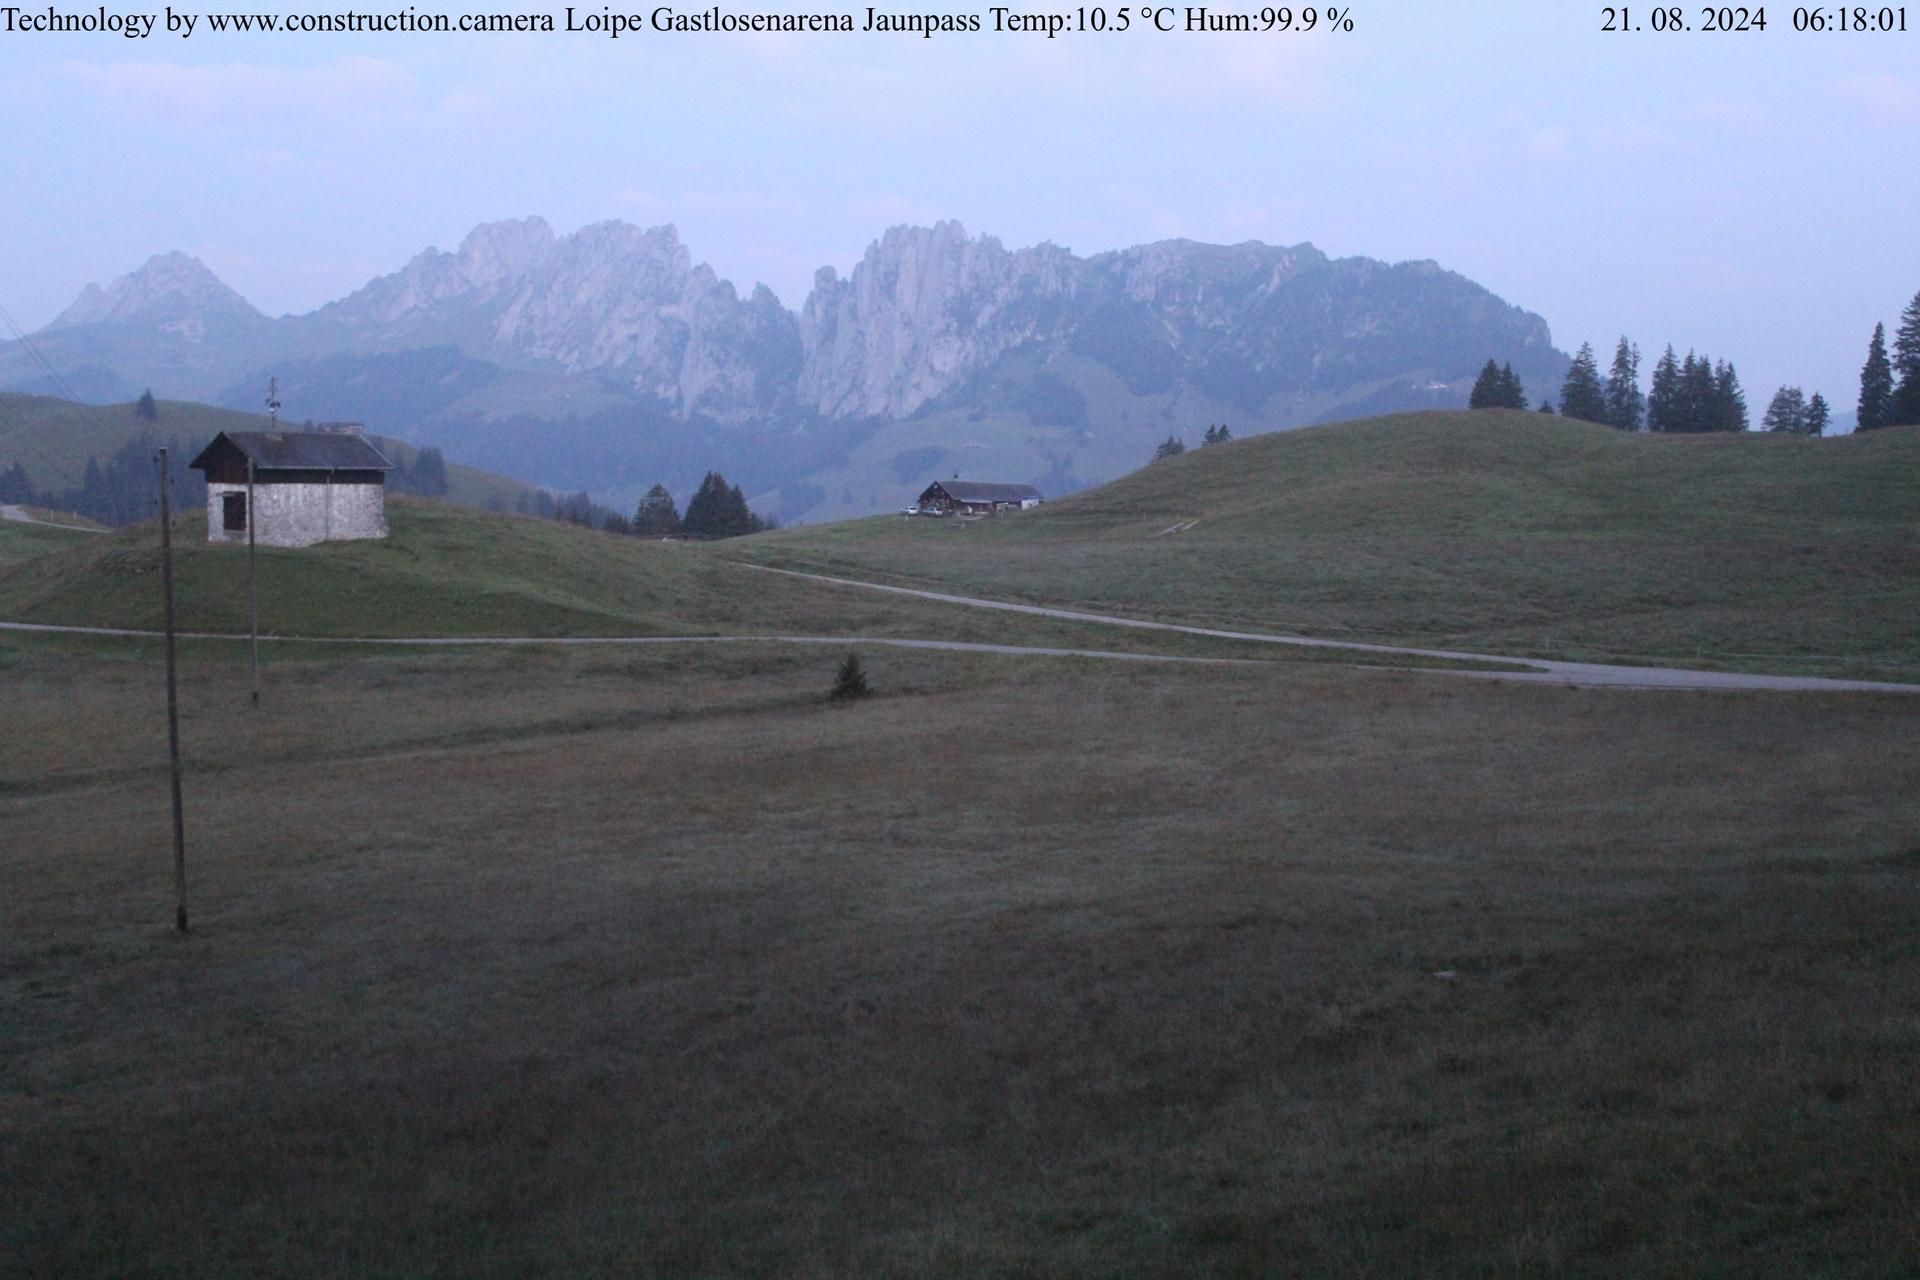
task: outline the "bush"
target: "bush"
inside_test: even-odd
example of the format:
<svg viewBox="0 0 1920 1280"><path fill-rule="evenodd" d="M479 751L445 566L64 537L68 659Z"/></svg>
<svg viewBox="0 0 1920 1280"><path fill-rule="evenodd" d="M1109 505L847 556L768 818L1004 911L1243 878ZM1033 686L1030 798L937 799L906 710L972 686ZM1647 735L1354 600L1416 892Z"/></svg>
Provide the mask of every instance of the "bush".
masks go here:
<svg viewBox="0 0 1920 1280"><path fill-rule="evenodd" d="M872 693L857 655L850 652L840 667L829 697L836 701L847 701L868 697Z"/></svg>

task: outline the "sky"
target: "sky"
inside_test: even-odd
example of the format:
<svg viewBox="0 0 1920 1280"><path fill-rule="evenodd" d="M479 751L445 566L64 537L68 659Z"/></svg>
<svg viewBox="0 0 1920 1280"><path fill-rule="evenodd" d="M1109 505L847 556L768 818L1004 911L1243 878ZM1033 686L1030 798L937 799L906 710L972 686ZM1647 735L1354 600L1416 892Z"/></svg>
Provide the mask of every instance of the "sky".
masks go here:
<svg viewBox="0 0 1920 1280"><path fill-rule="evenodd" d="M268 315L307 312L490 220L541 214L562 234L603 219L676 226L691 254L745 291L761 281L797 309L821 265L846 274L888 226L953 219L1016 248L1048 240L1084 255L1164 238L1314 245L1335 256L1434 260L1546 319L1563 350L1592 341L1604 367L1622 333L1643 348L1643 378L1666 343L1735 361L1756 420L1775 387L1791 383L1850 411L1873 324L1896 325L1920 280L1920 2L1902 32L1796 32L1793 6L1765 5L1765 32L1653 31L1654 6L1628 6L1632 30L1604 32L1605 6L1556 0L1349 0L1352 31L1213 33L1184 30L1187 6L1164 11L1175 31L1155 31L1141 7L1101 6L1109 31L995 31L993 7L918 0L879 11L973 14L983 31L934 34L661 33L644 27L655 5L612 6L642 26L613 39L602 33L213 34L203 15L228 2L252 12L547 13L564 26L566 10L501 0L374 9L364 0L176 0L174 12L201 15L190 36L166 31L167 6L107 5L107 14L158 14L152 36L9 30L0 0L0 305L29 333L49 321L89 282L107 283L160 251L190 252ZM866 8L745 0L722 11L866 14ZM54 14L98 13L101 6L59 2ZM1688 5L1682 19L1698 29L1707 9ZM1010 11L1075 15L1080 5ZM1260 5L1209 8L1259 18ZM43 20L46 0L18 12Z"/></svg>

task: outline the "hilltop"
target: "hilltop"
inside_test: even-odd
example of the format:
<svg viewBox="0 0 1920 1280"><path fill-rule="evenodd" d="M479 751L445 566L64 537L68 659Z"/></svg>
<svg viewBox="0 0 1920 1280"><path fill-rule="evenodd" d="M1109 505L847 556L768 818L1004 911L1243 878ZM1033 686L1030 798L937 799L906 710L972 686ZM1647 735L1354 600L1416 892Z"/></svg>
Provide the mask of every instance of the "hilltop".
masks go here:
<svg viewBox="0 0 1920 1280"><path fill-rule="evenodd" d="M141 419L133 402L101 405L83 404L57 398L0 392L0 474L19 463L35 490L54 493L80 485L90 458L102 463L139 439L170 448L180 464L189 460L220 431L266 431L270 420L265 416L186 401L156 400L154 420ZM447 502L507 511L533 489L522 482L473 467L447 463ZM420 448L384 437L371 436L396 468L409 468L419 460ZM282 429L300 429L298 422L282 421Z"/></svg>
<svg viewBox="0 0 1920 1280"><path fill-rule="evenodd" d="M891 517L785 531L737 550L769 563L1190 621L1415 644L1593 657L1813 663L1830 660L1896 666L1920 663L1920 427L1819 440L1752 435L1654 438L1527 412L1410 413L1246 439L1189 452L1032 512L969 524Z"/></svg>

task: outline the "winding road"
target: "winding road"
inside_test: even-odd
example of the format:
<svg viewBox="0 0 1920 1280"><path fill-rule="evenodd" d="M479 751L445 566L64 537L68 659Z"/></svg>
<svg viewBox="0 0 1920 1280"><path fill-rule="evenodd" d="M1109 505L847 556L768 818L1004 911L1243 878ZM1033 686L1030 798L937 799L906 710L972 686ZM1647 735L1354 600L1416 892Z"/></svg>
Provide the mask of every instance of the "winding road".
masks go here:
<svg viewBox="0 0 1920 1280"><path fill-rule="evenodd" d="M32 515L24 506L13 504L0 504L0 520L37 525L48 527L88 533L102 533L107 531L100 529L73 525L44 520Z"/></svg>
<svg viewBox="0 0 1920 1280"><path fill-rule="evenodd" d="M852 589L884 592L957 605L1093 624L1233 640L1369 654L1512 664L1518 670L1483 670L1393 667L1435 675L1594 688L1920 694L1920 684L1610 665L1327 640L1317 638L1200 627L1001 601L734 562L738 567ZM519 637L306 637L262 634L262 641L330 645L373 645L422 647L644 645L767 643L844 647L857 646L1157 663L1260 666L1260 659L1187 656L925 639L798 635ZM160 631L0 621L0 631L145 639L162 638ZM179 639L246 641L244 633L179 632Z"/></svg>
<svg viewBox="0 0 1920 1280"><path fill-rule="evenodd" d="M1812 677L1703 671L1675 668L1623 666L1363 643L1172 624L866 582L735 561L742 567L849 588L887 592L946 603L1087 623L1172 632L1214 638L1387 655L1515 664L1529 668L1520 672L1425 668L1437 674L1509 681L1614 688L1812 692L1880 692L1920 694L1920 684Z"/></svg>

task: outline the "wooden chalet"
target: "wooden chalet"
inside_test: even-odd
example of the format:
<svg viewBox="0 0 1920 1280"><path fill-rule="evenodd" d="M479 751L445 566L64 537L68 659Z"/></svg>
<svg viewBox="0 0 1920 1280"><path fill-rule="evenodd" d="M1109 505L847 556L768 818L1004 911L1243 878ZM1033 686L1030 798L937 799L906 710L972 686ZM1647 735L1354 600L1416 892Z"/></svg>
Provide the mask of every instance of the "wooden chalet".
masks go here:
<svg viewBox="0 0 1920 1280"><path fill-rule="evenodd" d="M264 546L301 547L324 541L381 538L389 535L384 506L384 480L392 465L365 437L355 432L280 431L272 432L222 432L188 466L206 473L210 542L247 542L250 520L255 541Z"/></svg>
<svg viewBox="0 0 1920 1280"><path fill-rule="evenodd" d="M949 515L990 514L1003 510L1016 510L1040 504L1044 500L1038 490L1031 485L982 482L952 479L933 482L920 496L917 503L921 512Z"/></svg>

